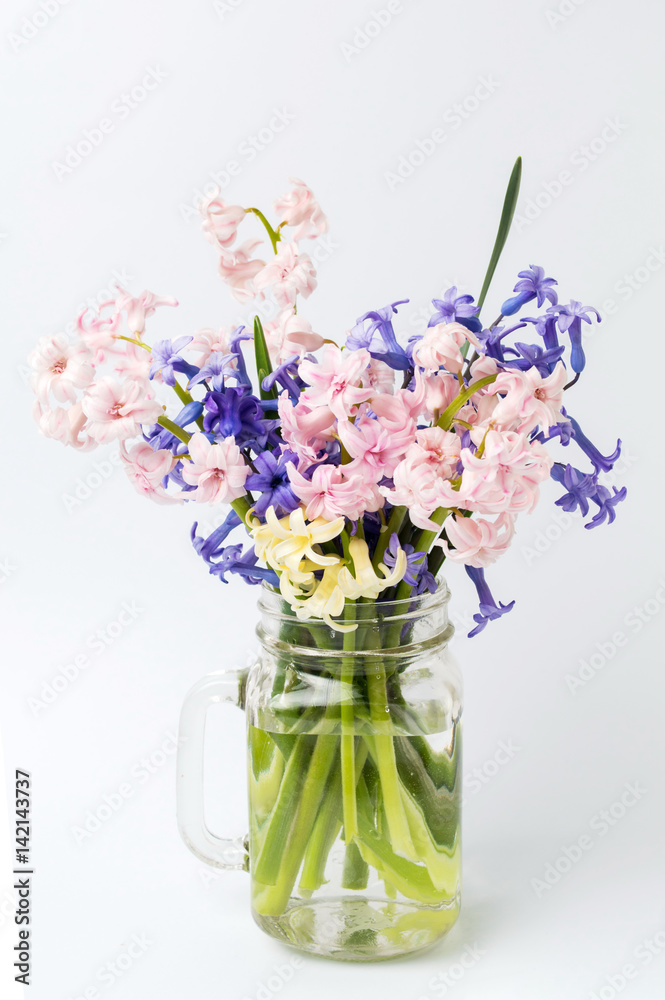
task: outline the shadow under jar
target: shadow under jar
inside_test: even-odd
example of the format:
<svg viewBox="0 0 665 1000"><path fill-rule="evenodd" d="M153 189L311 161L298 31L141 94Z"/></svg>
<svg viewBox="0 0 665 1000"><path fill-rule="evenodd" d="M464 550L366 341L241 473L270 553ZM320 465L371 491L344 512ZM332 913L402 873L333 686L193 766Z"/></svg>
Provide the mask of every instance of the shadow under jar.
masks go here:
<svg viewBox="0 0 665 1000"><path fill-rule="evenodd" d="M341 960L371 961L403 955L431 946L451 929L459 913L461 869L461 676L448 645L454 631L446 616L449 593L443 581L436 593L395 602L347 602L341 624L355 628L342 633L317 620L300 621L279 593L264 585L260 598L259 659L247 672L223 672L204 679L188 695L181 722L179 818L183 838L199 857L218 867L247 867L251 875L253 916L263 931L303 951ZM212 835L204 825L201 780L203 725L207 705L220 700L237 702L247 713L250 833L248 841L226 841Z"/></svg>

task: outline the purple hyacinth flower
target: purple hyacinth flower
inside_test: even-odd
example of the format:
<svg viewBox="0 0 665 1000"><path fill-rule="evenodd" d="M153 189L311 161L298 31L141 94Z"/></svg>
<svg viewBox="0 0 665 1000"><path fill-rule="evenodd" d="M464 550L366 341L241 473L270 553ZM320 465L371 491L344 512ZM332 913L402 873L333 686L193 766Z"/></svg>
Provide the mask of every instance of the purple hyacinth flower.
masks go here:
<svg viewBox="0 0 665 1000"><path fill-rule="evenodd" d="M231 532L242 523L240 516L232 509L223 523L219 526L206 538L196 535L198 522L194 522L191 531L191 540L196 551L208 564L222 551L222 544Z"/></svg>
<svg viewBox="0 0 665 1000"><path fill-rule="evenodd" d="M567 417L573 429L573 438L585 455L589 458L597 472L610 472L620 456L621 452L621 439L618 440L616 448L613 453L608 456L603 456L588 438L584 434L578 422L573 417Z"/></svg>
<svg viewBox="0 0 665 1000"><path fill-rule="evenodd" d="M616 513L615 508L617 504L625 499L627 494L627 490L625 486L619 490L614 486L612 494L607 487L600 485L596 494L592 497L592 501L600 508L591 521L585 524L585 528L590 529L598 526L607 520L608 524L613 523L616 517Z"/></svg>
<svg viewBox="0 0 665 1000"><path fill-rule="evenodd" d="M295 405L299 400L302 388L304 384L298 377L298 361L299 355L294 355L288 359L272 371L271 374L265 377L262 382L262 389L266 392L268 392L277 384L288 391L291 402ZM275 405L273 402L273 410Z"/></svg>
<svg viewBox="0 0 665 1000"><path fill-rule="evenodd" d="M253 340L253 335L245 331L245 326L241 326L234 330L230 342L230 352L237 356L237 367L233 374L236 379L239 386L243 386L251 390L252 386L251 380L248 374L244 357L240 345L244 341Z"/></svg>
<svg viewBox="0 0 665 1000"><path fill-rule="evenodd" d="M174 341L164 339L156 342L152 349L152 361L149 372L149 378L153 379L156 374L160 373L164 383L172 387L176 384L175 371L182 372L190 378L197 373L198 369L193 365L184 360L178 353L194 339L190 336L184 336Z"/></svg>
<svg viewBox="0 0 665 1000"><path fill-rule="evenodd" d="M428 328L441 323L448 323L457 322L473 332L480 332L482 325L477 316L479 309L474 303L474 297L468 294L457 296L457 286L453 286L444 293L443 299L433 299L432 304L436 309L428 323Z"/></svg>
<svg viewBox="0 0 665 1000"><path fill-rule="evenodd" d="M296 454L287 449L280 455L267 450L257 456L252 463L256 471L248 476L245 485L252 493L259 493L260 495L254 506L255 513L260 517L264 516L269 506L274 506L279 517L290 513L299 506L299 500L294 493L288 475L288 464L298 465L298 458Z"/></svg>
<svg viewBox="0 0 665 1000"><path fill-rule="evenodd" d="M559 299L553 287L558 282L554 279L545 277L545 272L542 267L531 265L529 269L518 272L518 277L523 280L518 281L513 290L517 294L503 303L501 307L501 313L505 316L513 315L528 302L536 298L539 309L547 299L554 307Z"/></svg>
<svg viewBox="0 0 665 1000"><path fill-rule="evenodd" d="M423 551L416 552L413 545L407 544L401 545L397 533L393 532L383 557L384 564L390 569L394 569L400 547L403 550L407 558L407 569L403 579L407 584L413 587L417 586L419 576L422 569L422 562L425 556Z"/></svg>
<svg viewBox="0 0 665 1000"><path fill-rule="evenodd" d="M258 400L242 388L228 387L223 392L212 390L204 398L205 412L203 422L205 432L213 434L217 437L225 438L229 436L234 437L240 448L253 441L265 441L268 431L262 419L263 411Z"/></svg>
<svg viewBox="0 0 665 1000"><path fill-rule="evenodd" d="M548 313L556 315L560 332L568 332L571 342L571 354L570 363L572 370L578 374L583 371L586 361L582 343L582 321L591 324L591 314L595 315L597 321L601 322L601 317L595 308L582 306L579 301L572 300L569 304L564 306L558 305L552 308L548 309Z"/></svg>
<svg viewBox="0 0 665 1000"><path fill-rule="evenodd" d="M551 477L562 485L568 491L554 503L570 514L579 508L582 516L586 516L589 510L589 500L593 498L598 489L598 483L595 474L585 474L568 463L565 467L559 463L554 463L551 472Z"/></svg>
<svg viewBox="0 0 665 1000"><path fill-rule="evenodd" d="M211 380L213 389L218 390L222 390L224 386L224 381L226 377L235 375L237 373L231 363L239 355L231 354L224 354L221 352L213 352L209 357L205 365L192 377L187 385L188 392L194 386L206 380Z"/></svg>
<svg viewBox="0 0 665 1000"><path fill-rule="evenodd" d="M504 347L503 342L509 335L525 326L525 322L521 322L507 329L500 326L496 326L490 329L485 329L478 333L478 339L482 347L483 353L500 363L504 363L506 352L517 356L517 351L510 347Z"/></svg>
<svg viewBox="0 0 665 1000"><path fill-rule="evenodd" d="M515 346L522 357L504 362L505 367L526 371L535 366L541 376L546 377L552 373L557 362L565 351L563 346L545 350L539 345L528 345L517 341Z"/></svg>
<svg viewBox="0 0 665 1000"><path fill-rule="evenodd" d="M171 451L175 455L179 453L185 454L188 448L181 440L160 424L154 424L149 427L148 431L144 433L144 437L154 450L162 449ZM173 420L180 428L185 428L197 420L203 412L203 404L198 401L194 401L185 405Z"/></svg>
<svg viewBox="0 0 665 1000"><path fill-rule="evenodd" d="M545 314L538 317L529 318L525 317L523 319L525 323L530 323L535 325L536 332L543 338L546 350L551 350L559 347L559 343L557 329L557 315L549 315Z"/></svg>
<svg viewBox="0 0 665 1000"><path fill-rule="evenodd" d="M217 560L210 564L210 573L218 577L222 582L227 583L226 572L241 576L245 582L251 585L257 585L264 581L279 587L279 580L276 573L272 569L263 567L257 565L258 558L253 548L248 546L247 551L243 551L242 543L228 546L219 550Z"/></svg>
<svg viewBox="0 0 665 1000"><path fill-rule="evenodd" d="M369 311L359 318L347 337L346 346L349 350L367 349L372 358L382 361L395 370L407 371L411 366L410 358L404 348L398 343L392 323L392 316L397 313L397 306L406 303L410 300L398 300L377 310Z"/></svg>
<svg viewBox="0 0 665 1000"><path fill-rule="evenodd" d="M489 621L496 620L514 608L515 600L506 605L496 602L492 595L484 575L484 569L465 565L465 571L475 585L478 594L479 604L479 613L473 615L473 620L478 624L468 633L468 637L473 637L483 631Z"/></svg>

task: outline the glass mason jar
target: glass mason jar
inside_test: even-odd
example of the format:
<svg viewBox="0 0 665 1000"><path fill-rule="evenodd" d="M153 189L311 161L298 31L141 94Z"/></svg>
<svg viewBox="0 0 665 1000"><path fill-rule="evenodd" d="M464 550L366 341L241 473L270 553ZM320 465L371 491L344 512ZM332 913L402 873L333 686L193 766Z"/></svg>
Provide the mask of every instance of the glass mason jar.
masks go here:
<svg viewBox="0 0 665 1000"><path fill-rule="evenodd" d="M349 631L335 631L319 620L300 621L279 593L264 584L260 597L259 656L248 671L223 671L203 679L188 694L181 718L178 771L178 812L181 836L198 857L218 868L244 868L250 872L253 916L265 932L299 949L332 958L363 961L389 958L429 947L451 928L459 913L461 865L461 675L448 647L454 629L446 617L449 592L443 581L436 593L394 602L347 601L342 621ZM205 715L210 703L234 702L247 712L250 836L227 841L212 834L204 824L203 751Z"/></svg>

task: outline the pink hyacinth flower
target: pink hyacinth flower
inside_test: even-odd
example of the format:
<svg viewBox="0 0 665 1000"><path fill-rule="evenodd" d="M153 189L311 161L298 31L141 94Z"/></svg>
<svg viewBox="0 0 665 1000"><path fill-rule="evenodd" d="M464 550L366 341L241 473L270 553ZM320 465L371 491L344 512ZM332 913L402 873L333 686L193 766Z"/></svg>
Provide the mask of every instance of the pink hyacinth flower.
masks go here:
<svg viewBox="0 0 665 1000"><path fill-rule="evenodd" d="M176 461L171 452L163 449L153 450L150 445L144 442L137 443L128 452L123 441L120 450L120 455L125 464L125 471L130 481L138 492L159 504L184 503L183 497L168 494L162 483L163 478L170 472Z"/></svg>
<svg viewBox="0 0 665 1000"><path fill-rule="evenodd" d="M88 353L83 344L70 344L65 334L61 334L54 336L41 338L28 358L28 362L33 371L30 381L31 386L37 396L42 402L46 402L51 393L58 402L74 402L77 398L78 391L87 388L93 380L95 374Z"/></svg>
<svg viewBox="0 0 665 1000"><path fill-rule="evenodd" d="M493 384L487 387L486 393L504 396L498 403L492 417L495 426L527 433L538 425L544 430L566 419L561 412L563 401L563 392L568 376L563 362L558 362L552 374L544 378L534 366L524 372L518 370L502 371Z"/></svg>
<svg viewBox="0 0 665 1000"><path fill-rule="evenodd" d="M454 433L434 426L417 430L414 442L407 452L407 457L425 463L434 469L438 477L445 479L455 478L460 457L461 446L459 437Z"/></svg>
<svg viewBox="0 0 665 1000"><path fill-rule="evenodd" d="M261 240L255 239L246 241L232 250L224 249L220 251L219 271L222 278L229 287L234 298L241 303L257 297L259 293L254 282L255 276L263 270L265 262L259 259L253 259L252 255L256 249L261 244Z"/></svg>
<svg viewBox="0 0 665 1000"><path fill-rule="evenodd" d="M280 394L278 401L278 410L281 422L282 438L299 457L301 466L307 467L316 461L320 451L333 439L336 419L328 406L311 407L302 398L295 406L291 401L286 390Z"/></svg>
<svg viewBox="0 0 665 1000"><path fill-rule="evenodd" d="M549 477L553 459L547 450L537 441L529 442L523 434L491 430L486 434L484 450L481 457L467 449L462 449L461 456L464 470L459 491L453 491L447 482L441 484L442 493L450 505L461 506L483 513L512 513L529 512L535 507L539 494L539 485Z"/></svg>
<svg viewBox="0 0 665 1000"><path fill-rule="evenodd" d="M492 522L482 519L475 519L468 517L453 516L446 521L446 535L454 549L443 540L439 542L449 559L477 568L485 567L493 563L508 550L513 538L515 529L515 517L508 513L502 513Z"/></svg>
<svg viewBox="0 0 665 1000"><path fill-rule="evenodd" d="M178 306L178 301L172 297L161 297L147 290L142 291L138 296L134 296L118 286L119 294L115 302L115 306L118 312L126 312L127 324L132 336L144 334L146 319L151 315L161 306Z"/></svg>
<svg viewBox="0 0 665 1000"><path fill-rule="evenodd" d="M187 496L198 502L215 504L228 503L245 495L245 481L251 470L244 460L240 450L233 437L226 437L223 442L212 444L204 434L197 432L190 439L188 447L191 461L183 461L182 475L185 482L198 488Z"/></svg>
<svg viewBox="0 0 665 1000"><path fill-rule="evenodd" d="M329 465L320 465L315 468L311 480L304 477L293 465L289 463L287 470L295 494L306 506L306 516L311 521L321 517L331 522L340 517L345 517L355 521L368 509L379 509L371 503L377 500L375 492L363 490L362 477L347 474L348 467ZM383 503L383 498L379 497L379 505Z"/></svg>
<svg viewBox="0 0 665 1000"><path fill-rule="evenodd" d="M116 305L115 300L107 300L99 305L95 311L87 306L78 317L76 325L82 340L86 347L92 352L95 362L103 361L106 353L119 350L117 337L122 331L122 316Z"/></svg>
<svg viewBox="0 0 665 1000"><path fill-rule="evenodd" d="M295 356L299 356L319 350L324 345L324 338L313 331L311 323L299 313L295 313L291 307L281 312L276 321L265 325L264 331L271 356L276 364L280 364Z"/></svg>
<svg viewBox="0 0 665 1000"><path fill-rule="evenodd" d="M422 339L415 344L413 351L413 362L429 373L436 372L442 365L449 372L456 374L462 370L465 360L461 352L461 348L466 342L470 342L474 347L478 347L479 343L475 335L460 323L441 323L428 329Z"/></svg>
<svg viewBox="0 0 665 1000"><path fill-rule="evenodd" d="M360 385L362 379L370 360L369 352L364 349L353 351L342 351L336 345L326 344L318 362L303 360L299 367L299 374L307 384L307 388L302 395L303 400L312 408L321 405L327 405L339 420L346 420L355 406L368 400L372 394L371 389Z"/></svg>
<svg viewBox="0 0 665 1000"><path fill-rule="evenodd" d="M308 254L299 253L295 243L281 240L277 245L276 254L272 261L265 265L255 278L255 286L262 291L270 289L278 305L284 308L295 306L297 293L307 299L317 286L316 271Z"/></svg>
<svg viewBox="0 0 665 1000"><path fill-rule="evenodd" d="M378 483L382 478L391 476L398 463L402 460L413 440L413 429L409 421L397 432L387 430L378 419L360 418L353 424L347 421L340 422L338 431L340 439L346 450L353 460L348 467L351 471L362 470L364 479Z"/></svg>
<svg viewBox="0 0 665 1000"><path fill-rule="evenodd" d="M86 417L79 402L68 408L57 407L52 409L36 400L33 409L33 415L39 426L41 433L50 438L81 451L87 451L97 447L98 442L87 435L86 428Z"/></svg>
<svg viewBox="0 0 665 1000"><path fill-rule="evenodd" d="M188 346L188 352L199 352L197 356L192 356L192 363L199 368L204 366L212 353L229 354L230 348L229 344L230 340L228 332L222 328L217 331L211 328L202 328L195 333L191 342ZM236 367L236 360L229 361L229 366Z"/></svg>
<svg viewBox="0 0 665 1000"><path fill-rule="evenodd" d="M201 202L199 206L199 210L203 218L202 229L209 242L221 249L227 249L235 242L239 225L245 217L246 212L243 207L236 205L227 205L219 196L221 191L217 189L215 193Z"/></svg>
<svg viewBox="0 0 665 1000"><path fill-rule="evenodd" d="M424 411L430 419L436 420L460 392L459 382L455 376L446 372L440 371L424 378L425 394L425 400Z"/></svg>
<svg viewBox="0 0 665 1000"><path fill-rule="evenodd" d="M434 467L420 457L411 455L402 460L395 469L393 475L393 488L379 487L380 492L392 505L403 505L408 507L410 520L417 526L425 530L439 531L441 527L431 520L431 514L439 507L444 505L440 500L439 478Z"/></svg>
<svg viewBox="0 0 665 1000"><path fill-rule="evenodd" d="M328 221L309 187L301 180L292 177L288 179L294 185L291 191L276 200L274 204L274 210L279 219L288 225L297 227L293 235L295 241L307 238L313 238L328 232Z"/></svg>
<svg viewBox="0 0 665 1000"><path fill-rule="evenodd" d="M105 376L89 388L82 401L82 408L89 421L87 428L89 435L101 444L116 439L124 440L138 435L141 431L141 424L154 424L163 412L163 407L152 397L148 383L131 381L120 382L110 376Z"/></svg>

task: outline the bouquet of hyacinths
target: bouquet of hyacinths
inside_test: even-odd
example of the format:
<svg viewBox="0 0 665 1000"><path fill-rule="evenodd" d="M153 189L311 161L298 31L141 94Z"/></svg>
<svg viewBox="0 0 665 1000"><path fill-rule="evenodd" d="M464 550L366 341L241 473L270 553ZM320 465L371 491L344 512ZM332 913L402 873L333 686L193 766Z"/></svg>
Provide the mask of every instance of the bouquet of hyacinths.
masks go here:
<svg viewBox="0 0 665 1000"><path fill-rule="evenodd" d="M451 288L434 306L428 326L405 343L394 329L401 300L364 313L344 336L313 329L300 308L316 287L316 270L303 245L327 231L327 221L308 187L300 181L275 204L275 227L261 211L210 198L201 205L204 232L218 254L220 274L239 303L271 297L280 309L274 322L226 330L204 329L173 341L149 337L145 327L159 308L178 304L145 291L136 297L119 288L117 298L79 316L76 341L60 336L42 339L31 356L37 419L42 432L82 451L117 440L128 478L139 492L159 504L231 505L226 518L205 538L193 526L192 543L214 577L241 576L248 585L264 582L280 592L290 610L281 640L309 633L311 646L343 648L341 681L348 694L339 707L289 702L280 715L279 698L292 682L290 658L285 654L273 686L274 733L255 730L251 743L256 853L252 863L260 890L254 903L261 914L282 913L301 871L300 891L312 892L324 882L326 858L341 828L347 849L346 886L366 885L368 866L400 895L432 905L446 893L456 852L456 823L441 821L440 794L459 804L456 746L441 754L416 739L405 744L378 729L388 703L400 705L399 671L380 666L364 677L354 676L353 652L409 644L409 624L362 628L363 609L436 592L443 560L462 565L478 590L479 606L472 637L514 608L493 598L484 571L510 547L518 514L534 510L542 483L552 477L564 490L556 503L566 511L592 512L587 529L611 521L626 492L601 481L619 457L620 444L607 456L597 449L568 410L567 395L586 367L581 330L600 316L577 301L559 302L557 282L536 265L524 270L496 320L486 325L479 315L514 212L520 173L519 160L510 183L490 265L479 299ZM265 230L267 241L252 237L238 244L238 229L250 219ZM311 733L340 734L334 742L312 741ZM255 381L247 368L253 354Z"/></svg>

